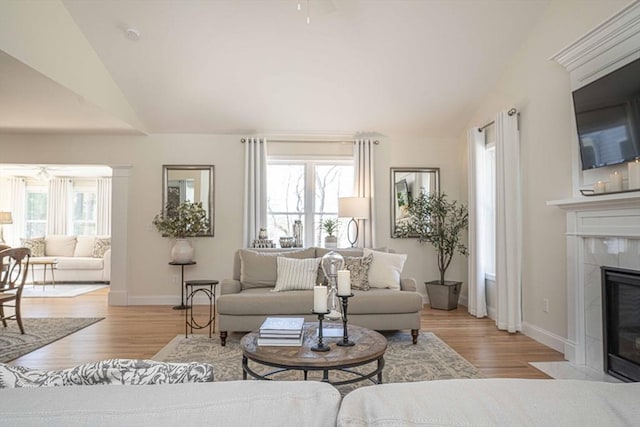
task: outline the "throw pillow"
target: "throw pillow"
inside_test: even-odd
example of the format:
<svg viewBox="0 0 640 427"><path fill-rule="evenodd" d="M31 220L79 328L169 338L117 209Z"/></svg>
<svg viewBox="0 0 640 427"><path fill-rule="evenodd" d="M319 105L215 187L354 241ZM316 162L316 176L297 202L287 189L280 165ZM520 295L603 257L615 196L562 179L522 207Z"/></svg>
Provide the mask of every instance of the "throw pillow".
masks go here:
<svg viewBox="0 0 640 427"><path fill-rule="evenodd" d="M371 288L387 288L395 290L400 290L400 277L407 258L407 254L400 254L380 252L365 248L363 251L365 255L374 255L368 273L368 279Z"/></svg>
<svg viewBox="0 0 640 427"><path fill-rule="evenodd" d="M96 238L94 245L92 256L95 258L103 258L105 253L111 248L111 238Z"/></svg>
<svg viewBox="0 0 640 427"><path fill-rule="evenodd" d="M245 249L239 250L240 266L240 281L243 289L267 287L274 287L277 277L277 267L276 258L280 256L288 258L306 259L315 257L315 248L307 248L307 249L288 251L263 251Z"/></svg>
<svg viewBox="0 0 640 427"><path fill-rule="evenodd" d="M350 271L350 280L352 289L368 291L370 288L368 277L368 272L374 256L370 254L365 257L345 257L345 263L344 268Z"/></svg>
<svg viewBox="0 0 640 427"><path fill-rule="evenodd" d="M27 248L31 250L31 257L43 257L45 254L45 237L36 237L38 238L26 239L21 239L21 246Z"/></svg>
<svg viewBox="0 0 640 427"><path fill-rule="evenodd" d="M313 290L315 283L320 258L294 259L277 256L277 277L275 287L272 292L296 290Z"/></svg>

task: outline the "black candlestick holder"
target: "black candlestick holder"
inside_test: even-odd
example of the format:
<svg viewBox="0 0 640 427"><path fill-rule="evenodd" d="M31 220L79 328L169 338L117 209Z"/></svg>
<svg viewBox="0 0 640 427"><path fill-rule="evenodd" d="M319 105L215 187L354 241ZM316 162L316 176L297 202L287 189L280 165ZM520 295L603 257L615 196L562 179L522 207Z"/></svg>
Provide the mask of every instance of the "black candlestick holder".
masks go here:
<svg viewBox="0 0 640 427"><path fill-rule="evenodd" d="M330 312L328 311L320 313L312 311L312 313L317 315L319 322L318 335L318 339L317 344L311 347L311 351L325 352L330 350L330 346L324 343L323 342L323 331L322 333L324 316Z"/></svg>
<svg viewBox="0 0 640 427"><path fill-rule="evenodd" d="M337 342L336 345L343 347L355 346L354 342L349 340L348 333L348 328L347 324L348 320L347 318L348 304L348 299L354 296L353 292L352 294L348 295L339 295L342 301L342 307L343 311L342 315L343 325L343 337L342 341Z"/></svg>

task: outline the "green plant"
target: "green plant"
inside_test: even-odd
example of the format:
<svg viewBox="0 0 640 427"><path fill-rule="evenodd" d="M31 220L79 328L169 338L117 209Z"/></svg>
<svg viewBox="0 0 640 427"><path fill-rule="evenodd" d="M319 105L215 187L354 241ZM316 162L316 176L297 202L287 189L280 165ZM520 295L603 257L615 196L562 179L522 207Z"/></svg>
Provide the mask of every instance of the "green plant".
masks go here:
<svg viewBox="0 0 640 427"><path fill-rule="evenodd" d="M192 237L209 231L209 224L206 211L203 208L201 202L193 203L186 201L176 206L167 204L165 210L154 217L153 223L157 230L164 235L174 238L179 238Z"/></svg>
<svg viewBox="0 0 640 427"><path fill-rule="evenodd" d="M328 236L333 236L333 235L337 230L339 223L337 219L331 218L327 218L321 222L321 229L325 231L326 232Z"/></svg>
<svg viewBox="0 0 640 427"><path fill-rule="evenodd" d="M446 271L450 265L453 255L457 252L463 255L468 255L468 249L462 241L462 231L468 229L468 208L463 204L459 204L455 201L448 201L446 193L431 193L427 194L420 194L417 198L410 199L408 209L408 220L396 226L395 237L413 237L417 236L420 243L429 243L436 249L440 274L440 282L444 284Z"/></svg>

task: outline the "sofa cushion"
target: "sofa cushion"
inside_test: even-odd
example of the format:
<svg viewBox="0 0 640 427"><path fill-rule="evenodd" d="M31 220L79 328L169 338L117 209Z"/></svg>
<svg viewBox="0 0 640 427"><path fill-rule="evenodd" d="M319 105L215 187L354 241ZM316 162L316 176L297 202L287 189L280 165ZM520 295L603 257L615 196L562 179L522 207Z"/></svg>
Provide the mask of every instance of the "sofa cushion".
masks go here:
<svg viewBox="0 0 640 427"><path fill-rule="evenodd" d="M77 240L74 252L74 257L90 257L92 256L96 238L95 236L77 236Z"/></svg>
<svg viewBox="0 0 640 427"><path fill-rule="evenodd" d="M278 256L290 258L315 258L315 248L302 249L304 250L285 252L269 252L265 253L244 249L239 251L241 266L240 281L242 285L242 290L247 289L265 287L274 287L277 279L277 265L276 261Z"/></svg>
<svg viewBox="0 0 640 427"><path fill-rule="evenodd" d="M349 270L350 272L350 281L352 289L367 291L370 289L368 278L368 271L372 261L373 257L371 254L365 257L345 257L345 262L344 269Z"/></svg>
<svg viewBox="0 0 640 427"><path fill-rule="evenodd" d="M45 256L45 237L35 237L37 238L25 239L21 239L21 246L30 249L32 257L41 257Z"/></svg>
<svg viewBox="0 0 640 427"><path fill-rule="evenodd" d="M277 256L277 277L274 292L297 290L310 290L314 287L317 275L318 266L320 258L297 259Z"/></svg>
<svg viewBox="0 0 640 427"><path fill-rule="evenodd" d="M76 236L56 235L50 235L45 237L45 256L52 256L73 257L77 240Z"/></svg>
<svg viewBox="0 0 640 427"><path fill-rule="evenodd" d="M107 238L96 237L95 242L91 256L98 258L103 258L105 253L111 248L111 238L107 237Z"/></svg>
<svg viewBox="0 0 640 427"><path fill-rule="evenodd" d="M102 258L84 257L58 257L56 267L57 270L102 270L104 265L104 261Z"/></svg>
<svg viewBox="0 0 640 427"><path fill-rule="evenodd" d="M373 259L368 272L368 277L370 288L387 288L395 290L400 290L400 277L407 258L407 254L398 254L375 251L370 249L364 248L364 255L373 255Z"/></svg>

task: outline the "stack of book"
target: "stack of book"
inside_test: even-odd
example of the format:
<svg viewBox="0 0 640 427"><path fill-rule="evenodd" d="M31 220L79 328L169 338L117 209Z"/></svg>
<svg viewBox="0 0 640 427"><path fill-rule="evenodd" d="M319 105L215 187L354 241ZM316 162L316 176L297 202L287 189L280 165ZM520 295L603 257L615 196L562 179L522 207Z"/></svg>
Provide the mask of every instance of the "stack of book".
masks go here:
<svg viewBox="0 0 640 427"><path fill-rule="evenodd" d="M260 346L301 346L303 341L303 330L304 318L267 317L259 329L259 334L257 344Z"/></svg>

